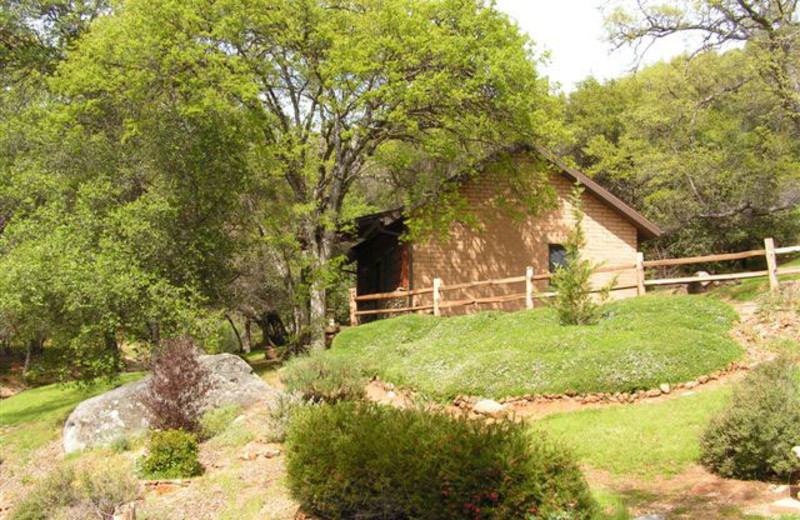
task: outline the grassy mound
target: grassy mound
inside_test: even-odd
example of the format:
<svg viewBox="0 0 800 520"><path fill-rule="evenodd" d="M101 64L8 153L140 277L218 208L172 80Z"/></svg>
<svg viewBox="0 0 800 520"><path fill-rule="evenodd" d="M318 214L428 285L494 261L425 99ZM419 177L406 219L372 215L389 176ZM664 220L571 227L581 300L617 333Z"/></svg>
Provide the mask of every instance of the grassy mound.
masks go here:
<svg viewBox="0 0 800 520"><path fill-rule="evenodd" d="M411 315L380 321L344 331L336 339L328 355L344 358L361 366L367 373L398 384L414 388L433 398L449 399L459 394L477 395L496 398L536 393L593 392L613 392L652 388L663 382L674 383L688 381L722 368L742 355L742 349L728 334L737 315L728 304L711 298L661 295L630 299L605 305L600 323L590 326L561 326L552 309L544 308L514 313L486 312L440 320L431 316Z"/></svg>

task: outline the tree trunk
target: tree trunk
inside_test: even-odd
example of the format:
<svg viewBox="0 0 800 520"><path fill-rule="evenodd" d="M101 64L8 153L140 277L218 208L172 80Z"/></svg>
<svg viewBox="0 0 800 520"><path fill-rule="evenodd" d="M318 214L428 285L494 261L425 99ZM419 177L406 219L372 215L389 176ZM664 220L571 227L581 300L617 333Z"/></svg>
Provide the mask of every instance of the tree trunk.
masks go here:
<svg viewBox="0 0 800 520"><path fill-rule="evenodd" d="M327 312L327 289L325 276L320 276L320 271L326 268L332 256L334 237L331 231L323 229L319 233L315 234L312 249L314 271L314 278L310 288L309 301L309 330L312 349L325 349L325 324Z"/></svg>
<svg viewBox="0 0 800 520"><path fill-rule="evenodd" d="M239 346L239 352L249 352L249 349L246 350L241 336L234 322L230 316L226 314L225 317L234 332L238 342Z"/></svg>
<svg viewBox="0 0 800 520"><path fill-rule="evenodd" d="M252 322L249 318L245 320L244 335L244 348L246 353L250 353L252 349Z"/></svg>

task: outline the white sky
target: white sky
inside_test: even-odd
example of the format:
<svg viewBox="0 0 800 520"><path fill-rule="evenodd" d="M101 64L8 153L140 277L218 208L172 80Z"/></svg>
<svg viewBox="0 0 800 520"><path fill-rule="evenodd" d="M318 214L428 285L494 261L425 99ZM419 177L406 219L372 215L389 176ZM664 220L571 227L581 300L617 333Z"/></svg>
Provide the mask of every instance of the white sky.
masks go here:
<svg viewBox="0 0 800 520"><path fill-rule="evenodd" d="M562 91L569 92L574 89L575 83L591 75L601 80L618 77L631 70L634 60L634 54L629 48L611 53L611 44L604 40L605 36L601 7L608 4L608 0L497 0L497 7L508 14L536 42L538 50L550 50L550 62L544 70L551 80L560 83ZM658 43L647 52L643 64L651 63L678 55L688 49L693 50L683 38L675 37Z"/></svg>

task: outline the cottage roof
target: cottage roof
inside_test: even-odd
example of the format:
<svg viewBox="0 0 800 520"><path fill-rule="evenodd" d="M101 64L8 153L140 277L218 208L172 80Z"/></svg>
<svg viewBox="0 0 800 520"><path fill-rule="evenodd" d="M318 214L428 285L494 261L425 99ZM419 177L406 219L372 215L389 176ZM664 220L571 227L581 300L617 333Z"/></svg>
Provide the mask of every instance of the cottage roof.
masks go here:
<svg viewBox="0 0 800 520"><path fill-rule="evenodd" d="M660 228L635 209L614 195L595 181L576 169L569 166L548 150L536 143L516 145L508 148L503 153L535 152L557 167L560 173L572 181L581 184L585 189L610 206L636 227L643 239L658 238L662 232ZM399 207L393 209L361 217L356 222L359 237L362 243L380 229L392 226L403 218L404 208ZM483 162L491 162L494 156L490 156Z"/></svg>

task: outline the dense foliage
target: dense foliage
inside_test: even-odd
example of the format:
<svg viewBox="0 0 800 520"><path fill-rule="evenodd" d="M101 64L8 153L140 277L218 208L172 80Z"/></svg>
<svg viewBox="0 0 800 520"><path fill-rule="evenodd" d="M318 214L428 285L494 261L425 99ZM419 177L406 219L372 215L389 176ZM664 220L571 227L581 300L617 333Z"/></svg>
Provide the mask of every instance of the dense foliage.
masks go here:
<svg viewBox="0 0 800 520"><path fill-rule="evenodd" d="M209 369L200 361L198 348L191 340L183 338L163 342L160 348L155 352L150 374L145 391L140 400L150 413L152 427L157 429L174 430L184 430L188 432L198 433L202 432L202 412L206 396L211 388L211 375Z"/></svg>
<svg viewBox="0 0 800 520"><path fill-rule="evenodd" d="M800 474L800 458L791 450L800 444L800 384L794 364L783 358L760 366L735 389L731 403L715 417L705 430L701 439L702 463L717 474L727 478L766 480L778 480L784 482L794 482Z"/></svg>
<svg viewBox="0 0 800 520"><path fill-rule="evenodd" d="M305 401L334 403L343 400L356 400L364 397L364 387L366 380L357 364L348 360L326 356L314 351L311 355L294 359L288 365L282 378L289 392L298 393Z"/></svg>
<svg viewBox="0 0 800 520"><path fill-rule="evenodd" d="M0 20L0 59L4 89L0 93L0 328L0 339L39 355L46 346L57 355L63 378L112 376L120 369L120 342L155 345L163 338L190 335L209 344L223 315L231 326L245 322L242 345L249 345L251 324L261 329L261 342L276 346L320 340L328 312L341 308L341 288L348 280L337 238L353 218L382 202L427 197L455 171L512 141L558 135L547 79L539 76L531 42L498 10L480 0L358 0L341 9L339 3L318 0L234 2L156 0L56 2L12 1Z"/></svg>
<svg viewBox="0 0 800 520"><path fill-rule="evenodd" d="M571 151L581 168L660 225L665 232L662 239L645 245L666 256L688 256L763 247L763 237L774 236L779 243L793 243L800 232L800 150L794 125L780 110L780 100L769 94L761 80L752 76L752 68L758 57L747 49L723 53L709 52L692 58L681 57L643 69L637 73L601 84L593 79L585 80L569 98L565 114L576 139Z"/></svg>
<svg viewBox="0 0 800 520"><path fill-rule="evenodd" d="M410 315L374 322L341 332L326 355L359 365L368 376L378 375L382 380L409 387L435 399L450 400L459 395L477 395L497 399L528 394L620 392L657 388L660 384L685 382L724 368L742 355L742 349L729 335L737 315L728 304L711 298L669 295L654 295L608 303L601 308L601 317L595 325L584 327L562 326L554 309L544 308L513 313L484 312L440 320L432 316Z"/></svg>
<svg viewBox="0 0 800 520"><path fill-rule="evenodd" d="M184 478L197 476L203 474L203 468L198 459L199 450L197 437L193 434L179 430L153 431L148 441L147 454L140 462L140 471L145 478L164 479Z"/></svg>
<svg viewBox="0 0 800 520"><path fill-rule="evenodd" d="M287 471L292 494L307 511L328 518L351 519L443 519L462 518L467 519L590 518L595 507L578 465L566 451L539 434L531 433L525 426L511 422L495 424L453 418L445 414L414 410L401 410L364 403L341 403L306 409L292 421L287 440Z"/></svg>

